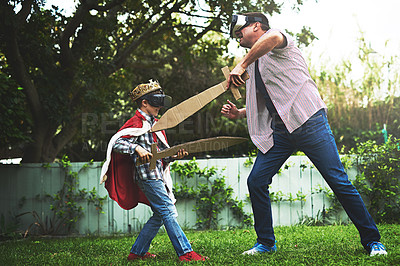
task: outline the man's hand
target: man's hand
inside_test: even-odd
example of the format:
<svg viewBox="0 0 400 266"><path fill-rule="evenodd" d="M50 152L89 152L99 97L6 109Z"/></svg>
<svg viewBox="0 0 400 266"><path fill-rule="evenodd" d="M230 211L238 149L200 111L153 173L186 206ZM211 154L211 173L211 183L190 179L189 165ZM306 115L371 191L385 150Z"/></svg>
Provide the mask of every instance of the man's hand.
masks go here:
<svg viewBox="0 0 400 266"><path fill-rule="evenodd" d="M246 82L242 79L241 75L245 72L245 68L242 67L240 63L230 72L230 75L228 81L227 88L228 90L231 84L232 84L238 87L244 84Z"/></svg>
<svg viewBox="0 0 400 266"><path fill-rule="evenodd" d="M154 155L143 148L139 145L138 144L135 150L138 155L138 159L141 164L148 163L150 162L150 160L153 156Z"/></svg>
<svg viewBox="0 0 400 266"><path fill-rule="evenodd" d="M175 159L181 159L188 155L188 152L183 149L180 149L177 154L172 157Z"/></svg>
<svg viewBox="0 0 400 266"><path fill-rule="evenodd" d="M236 119L240 118L240 113L239 109L237 109L236 105L231 102L232 101L227 100L228 103L224 105L223 106L221 110L222 115L230 119Z"/></svg>

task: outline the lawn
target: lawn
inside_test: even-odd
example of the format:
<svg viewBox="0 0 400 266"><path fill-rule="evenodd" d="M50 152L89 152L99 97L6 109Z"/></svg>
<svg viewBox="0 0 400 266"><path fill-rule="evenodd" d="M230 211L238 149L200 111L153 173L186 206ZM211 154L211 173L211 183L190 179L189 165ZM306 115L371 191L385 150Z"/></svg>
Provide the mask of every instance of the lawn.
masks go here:
<svg viewBox="0 0 400 266"><path fill-rule="evenodd" d="M310 227L305 226L275 227L278 251L273 254L265 254L253 256L244 256L240 254L253 245L256 238L254 230L238 229L223 231L186 231L187 236L191 242L195 251L210 258L208 261L196 264L215 265L366 265L400 265L400 225L380 225L379 228L382 236L382 240L388 251L388 256L380 256L370 257L361 246L358 233L354 226L341 226L332 226ZM60 238L48 237L32 238L0 242L0 265L123 265L130 264L151 265L181 265L166 234L160 232L152 243L150 251L156 254L158 258L134 263L128 263L126 259L135 236L97 237L93 236L83 237L66 237Z"/></svg>

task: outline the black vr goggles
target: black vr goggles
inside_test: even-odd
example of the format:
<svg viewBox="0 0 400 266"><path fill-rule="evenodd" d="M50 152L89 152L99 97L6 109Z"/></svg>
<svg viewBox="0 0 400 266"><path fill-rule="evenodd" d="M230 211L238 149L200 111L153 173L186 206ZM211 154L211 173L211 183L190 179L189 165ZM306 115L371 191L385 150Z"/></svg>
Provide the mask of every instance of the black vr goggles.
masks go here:
<svg viewBox="0 0 400 266"><path fill-rule="evenodd" d="M250 24L256 22L264 23L263 22L261 17L253 17L241 15L233 15L232 17L232 21L230 27L230 36L233 38L238 38L237 34L236 36L236 31L238 31L246 27Z"/></svg>
<svg viewBox="0 0 400 266"><path fill-rule="evenodd" d="M159 94L147 94L141 97L141 101L142 100L144 99L148 101L151 106L156 107L162 107L169 108L171 105L172 101L172 97L164 94L162 90Z"/></svg>

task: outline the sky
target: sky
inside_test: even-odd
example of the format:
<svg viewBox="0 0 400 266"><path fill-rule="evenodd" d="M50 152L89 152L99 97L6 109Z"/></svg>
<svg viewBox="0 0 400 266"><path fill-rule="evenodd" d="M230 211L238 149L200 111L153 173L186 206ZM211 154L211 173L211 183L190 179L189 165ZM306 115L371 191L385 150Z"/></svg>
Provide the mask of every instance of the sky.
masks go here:
<svg viewBox="0 0 400 266"><path fill-rule="evenodd" d="M400 0L319 0L304 0L304 4L300 7L300 11L295 11L289 8L284 8L280 14L267 16L271 27L284 30L288 30L295 33L300 32L303 26L309 27L318 40L314 40L310 46L302 48L304 56L314 69L321 69L334 70L336 66L342 66L344 60L351 61L352 71L348 78L356 82L362 80L365 70L358 58L359 40L362 34L369 45L375 52L372 59L381 62L391 57L398 57L397 64L390 68L400 70ZM238 48L236 41L231 41L228 50L238 56L246 54L245 48ZM389 79L389 71L385 80ZM395 71L391 71L391 77Z"/></svg>
<svg viewBox="0 0 400 266"><path fill-rule="evenodd" d="M379 54L384 55L400 55L400 17L399 13L400 7L400 0L319 0L317 4L314 0L307 0L298 14L290 10L284 10L281 15L277 15L270 18L270 22L272 27L289 29L293 32L299 32L303 24L309 26L314 34L319 38L309 49L316 58L321 55L325 58L330 58L335 61L350 57L357 53L358 49L358 40L361 36L361 30L367 41L371 43L371 48ZM388 40L387 47L384 46Z"/></svg>

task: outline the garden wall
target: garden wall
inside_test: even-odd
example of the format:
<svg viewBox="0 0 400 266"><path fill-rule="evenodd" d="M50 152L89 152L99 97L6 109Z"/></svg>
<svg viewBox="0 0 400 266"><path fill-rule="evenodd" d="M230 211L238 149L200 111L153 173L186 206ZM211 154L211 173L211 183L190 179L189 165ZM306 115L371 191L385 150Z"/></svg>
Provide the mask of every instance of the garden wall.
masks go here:
<svg viewBox="0 0 400 266"><path fill-rule="evenodd" d="M0 213L4 219L1 226L3 232L5 227L17 223L15 218L18 214L35 211L43 222L51 218L50 201L42 199L48 194L54 195L64 183L65 171L56 163L45 166L41 164L0 165L0 179L2 184L0 188ZM274 177L270 191L275 193L280 199L273 203L273 209L274 225L294 225L306 217L316 218L323 208L329 207L329 202L324 194L319 192L328 186L306 156L293 156L283 165L281 173ZM113 201L108 198L104 201L103 213L99 213L93 205L87 202L83 203L84 213L77 223L75 232L79 234L96 234L107 235L117 233L127 233L139 231L152 213L148 206L141 204L137 207L128 211L122 209ZM244 211L251 214L251 205L248 199L248 192L246 182L251 167L246 167L245 163L249 158L233 158L229 159L212 159L196 160L201 168L214 166L221 170L218 175L226 176L226 184L234 189L234 197L245 202ZM103 185L99 185L99 178L101 167L101 162L96 162L80 172L78 178L78 185L80 189L84 188L88 191L96 189L98 196L106 196L107 192ZM193 200L179 200L177 204L179 224L185 229L195 229L196 215ZM218 215L220 229L238 225L230 210L226 209ZM30 213L18 217L18 230L25 230L36 221ZM70 171L78 172L85 164L83 163L71 163ZM188 185L195 186L204 181L195 178L189 181ZM348 173L351 179L356 173L354 169L350 169ZM173 179L175 183L180 182L180 178L173 173ZM341 219L348 220L347 216L343 215Z"/></svg>

